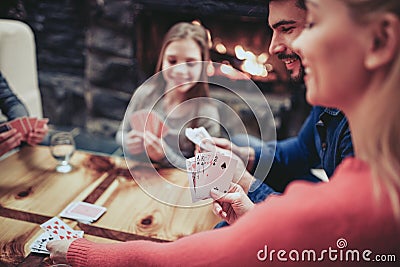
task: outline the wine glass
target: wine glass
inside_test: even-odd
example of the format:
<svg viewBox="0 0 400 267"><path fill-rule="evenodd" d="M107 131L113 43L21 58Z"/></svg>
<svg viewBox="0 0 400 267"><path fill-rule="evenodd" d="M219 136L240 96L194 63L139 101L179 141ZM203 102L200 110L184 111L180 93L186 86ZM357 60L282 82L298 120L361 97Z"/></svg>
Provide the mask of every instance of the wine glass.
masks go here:
<svg viewBox="0 0 400 267"><path fill-rule="evenodd" d="M52 135L50 142L50 148L52 156L58 161L58 165L56 167L56 171L62 173L67 173L71 171L72 167L69 162L75 150L75 144L74 139L71 133L67 132L59 132Z"/></svg>

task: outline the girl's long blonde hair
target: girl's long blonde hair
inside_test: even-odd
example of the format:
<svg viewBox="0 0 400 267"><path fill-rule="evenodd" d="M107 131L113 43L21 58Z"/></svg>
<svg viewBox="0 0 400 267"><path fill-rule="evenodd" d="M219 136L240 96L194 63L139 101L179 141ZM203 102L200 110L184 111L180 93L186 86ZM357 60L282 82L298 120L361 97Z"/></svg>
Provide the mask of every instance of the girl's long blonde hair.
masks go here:
<svg viewBox="0 0 400 267"><path fill-rule="evenodd" d="M379 177L383 182L389 193L393 206L396 215L400 218L400 199L399 195L400 181L400 107L399 103L400 99L400 44L398 43L396 52L385 80L379 89L376 94L375 104L371 109L371 113L365 121L368 132L361 136L363 148L363 155L371 167L375 177ZM358 22L363 23L374 19L374 15L384 12L392 13L400 19L400 0L340 0L348 6L353 17Z"/></svg>

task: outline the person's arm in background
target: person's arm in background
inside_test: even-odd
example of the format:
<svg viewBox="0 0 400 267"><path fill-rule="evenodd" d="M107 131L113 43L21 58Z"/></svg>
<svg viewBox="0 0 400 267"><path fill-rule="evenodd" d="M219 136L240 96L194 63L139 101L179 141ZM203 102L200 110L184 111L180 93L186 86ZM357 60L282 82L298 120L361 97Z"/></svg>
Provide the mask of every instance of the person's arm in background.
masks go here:
<svg viewBox="0 0 400 267"><path fill-rule="evenodd" d="M27 110L25 106L15 94L13 93L4 77L3 76L1 72L0 73L0 107L1 111L8 119L10 121L18 117L29 116L28 110Z"/></svg>
<svg viewBox="0 0 400 267"><path fill-rule="evenodd" d="M319 109L315 107L307 118L300 131L298 136L294 137L274 143L272 141L264 143L261 147L255 148L255 159L252 172L257 179L264 180L266 173L268 177L263 181L273 186L276 190L281 191L291 181L297 177L308 173L310 169L320 161L318 153L315 146L315 142L314 129L316 121L319 116ZM271 163L272 162L271 168L268 173L268 168ZM273 148L276 143L275 154Z"/></svg>

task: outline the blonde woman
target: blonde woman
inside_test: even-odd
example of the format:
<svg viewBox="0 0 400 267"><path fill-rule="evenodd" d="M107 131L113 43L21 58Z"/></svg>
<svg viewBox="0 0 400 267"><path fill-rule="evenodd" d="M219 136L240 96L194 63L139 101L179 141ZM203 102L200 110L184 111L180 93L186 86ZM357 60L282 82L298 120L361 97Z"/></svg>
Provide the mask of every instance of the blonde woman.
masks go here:
<svg viewBox="0 0 400 267"><path fill-rule="evenodd" d="M247 197L238 185L232 187L235 191L214 202L220 208L217 213L226 219L238 217L231 226L186 237L171 243L158 244L146 241L136 241L117 244L98 244L82 239L71 241L54 241L47 246L51 253L50 257L57 262L65 261L75 266L257 266L363 266L376 266L379 261L386 261L384 266L397 266L400 258L400 214L399 205L400 183L400 121L398 117L400 110L398 103L400 96L400 0L307 0L307 27L294 43L295 50L300 56L305 67L308 102L315 104L340 108L348 117L353 136L356 157L346 159L336 170L329 183L309 184L294 181L283 195L269 197L267 201L254 206L250 205L245 213L242 198Z"/></svg>

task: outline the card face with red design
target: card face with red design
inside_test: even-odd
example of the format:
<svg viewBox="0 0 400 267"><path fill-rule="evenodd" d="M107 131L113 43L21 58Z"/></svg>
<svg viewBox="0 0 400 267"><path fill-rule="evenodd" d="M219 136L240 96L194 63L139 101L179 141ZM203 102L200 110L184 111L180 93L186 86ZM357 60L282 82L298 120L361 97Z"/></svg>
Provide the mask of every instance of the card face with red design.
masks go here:
<svg viewBox="0 0 400 267"><path fill-rule="evenodd" d="M51 241L56 240L66 240L78 238L83 237L84 232L79 230L74 230L63 221L57 217L52 218L39 226L46 231L38 237L33 242L30 247L32 252L40 253L45 254L50 254L46 248L46 244Z"/></svg>
<svg viewBox="0 0 400 267"><path fill-rule="evenodd" d="M46 231L50 232L56 236L61 240L66 239L76 238L78 237L73 229L57 217L53 217L53 218L46 222L40 225L40 227Z"/></svg>
<svg viewBox="0 0 400 267"><path fill-rule="evenodd" d="M82 222L89 223L93 222L99 219L104 213L107 209L104 207L97 205L85 202L74 202L70 204L60 213L61 217L73 219L77 220Z"/></svg>

